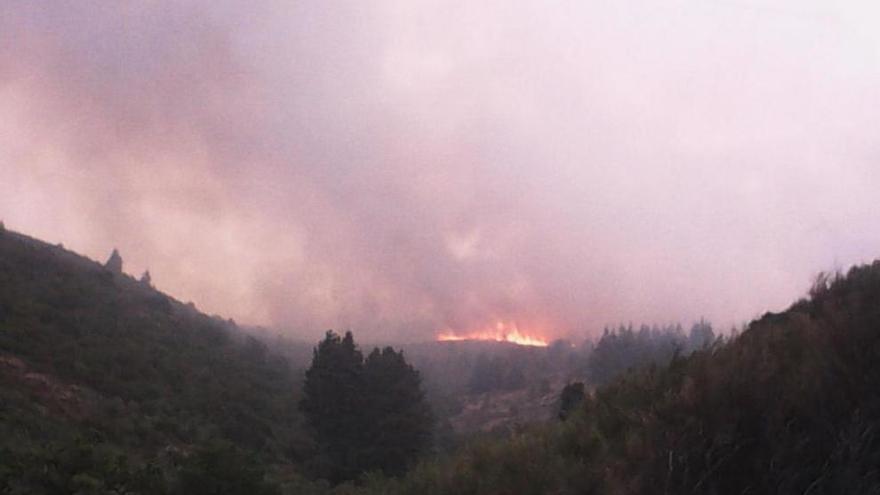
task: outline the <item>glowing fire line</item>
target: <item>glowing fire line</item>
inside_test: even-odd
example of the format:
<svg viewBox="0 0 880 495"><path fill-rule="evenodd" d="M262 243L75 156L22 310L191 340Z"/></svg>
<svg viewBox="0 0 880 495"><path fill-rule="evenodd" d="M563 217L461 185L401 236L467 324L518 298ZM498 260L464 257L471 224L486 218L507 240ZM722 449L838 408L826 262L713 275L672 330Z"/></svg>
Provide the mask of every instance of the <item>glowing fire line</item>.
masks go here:
<svg viewBox="0 0 880 495"><path fill-rule="evenodd" d="M523 333L518 330L515 326L509 328L502 323L497 323L496 329L482 331L459 333L452 331L441 332L437 336L437 341L469 341L467 340L484 341L509 342L515 344L529 346L545 347L549 344L546 339Z"/></svg>

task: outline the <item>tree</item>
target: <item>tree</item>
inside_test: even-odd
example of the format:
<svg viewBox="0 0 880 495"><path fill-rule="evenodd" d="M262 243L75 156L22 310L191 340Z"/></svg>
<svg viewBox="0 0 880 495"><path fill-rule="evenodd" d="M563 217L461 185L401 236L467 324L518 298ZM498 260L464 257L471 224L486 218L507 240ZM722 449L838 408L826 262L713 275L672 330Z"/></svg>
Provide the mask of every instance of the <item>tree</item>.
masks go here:
<svg viewBox="0 0 880 495"><path fill-rule="evenodd" d="M114 249L109 259L106 261L105 266L107 269L114 273L122 273L123 263L122 258L117 249Z"/></svg>
<svg viewBox="0 0 880 495"><path fill-rule="evenodd" d="M689 344L691 350L700 350L709 347L715 340L715 335L711 325L711 324L702 319L697 323L695 323L691 329L689 336Z"/></svg>
<svg viewBox="0 0 880 495"><path fill-rule="evenodd" d="M405 361L402 351L397 352L389 346L381 350L375 348L366 359L364 369L367 424L369 425L367 443L367 465L369 469L377 469L388 475L402 475L418 456L430 444L432 420L430 409L424 399L419 373Z"/></svg>
<svg viewBox="0 0 880 495"><path fill-rule="evenodd" d="M652 364L666 364L681 351L687 349L692 350L692 345L702 348L706 339L714 339L709 322L702 321L687 339L680 325L672 325L661 328L653 328L643 325L638 331L634 331L631 325L627 326L622 325L616 330L606 328L602 336L593 350L588 363L589 376L594 384L604 384L630 369Z"/></svg>
<svg viewBox="0 0 880 495"><path fill-rule="evenodd" d="M313 431L319 452L318 473L334 482L353 479L366 470L380 470L389 475L402 475L407 468L430 443L432 424L430 411L425 401L418 372L404 360L403 353L388 347L382 350L376 349L364 360L349 331L342 338L330 330L314 351L312 366L307 370L301 407Z"/></svg>
<svg viewBox="0 0 880 495"><path fill-rule="evenodd" d="M301 408L315 436L319 450L319 471L333 481L352 479L360 472L359 452L363 447L363 356L354 343L352 334L348 331L343 338L329 330L313 353L312 365L306 372Z"/></svg>

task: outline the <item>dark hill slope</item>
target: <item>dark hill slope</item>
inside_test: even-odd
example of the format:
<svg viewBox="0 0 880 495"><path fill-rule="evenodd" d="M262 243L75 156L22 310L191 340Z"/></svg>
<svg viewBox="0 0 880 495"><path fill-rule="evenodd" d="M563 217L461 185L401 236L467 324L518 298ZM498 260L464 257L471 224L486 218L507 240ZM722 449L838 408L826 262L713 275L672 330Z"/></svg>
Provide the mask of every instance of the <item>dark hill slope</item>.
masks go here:
<svg viewBox="0 0 880 495"><path fill-rule="evenodd" d="M40 485L54 469L58 484L71 483L79 471L94 479L104 476L89 469L119 471L122 467L94 466L64 466L75 458L91 459L98 450L103 463L122 455L129 466L159 463L172 452L185 456L206 446L216 447L220 443L269 465L293 462L308 448L296 408L298 383L285 360L270 353L262 343L241 333L233 323L209 317L126 275L115 273L86 258L13 232L0 230L0 487L19 482L21 492L36 493L54 490ZM70 454L71 450L86 448L88 453ZM27 476L41 479L27 486ZM59 492L76 491L68 486Z"/></svg>
<svg viewBox="0 0 880 495"><path fill-rule="evenodd" d="M579 413L562 424L525 431L506 441L478 441L446 462L425 464L401 483L392 486L394 493L431 494L562 494L573 493L620 494L775 494L880 493L880 262L852 269L846 276L820 280L809 296L783 313L765 315L732 343L672 361L672 365L631 373L594 393ZM368 489L387 494L388 485L378 484Z"/></svg>

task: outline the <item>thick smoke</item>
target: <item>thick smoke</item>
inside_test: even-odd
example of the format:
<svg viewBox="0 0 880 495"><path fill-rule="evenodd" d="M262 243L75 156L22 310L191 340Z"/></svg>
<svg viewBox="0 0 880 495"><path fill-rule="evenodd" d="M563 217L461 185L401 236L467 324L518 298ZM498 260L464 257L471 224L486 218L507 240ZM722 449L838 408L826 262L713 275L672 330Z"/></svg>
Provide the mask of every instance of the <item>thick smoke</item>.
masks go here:
<svg viewBox="0 0 880 495"><path fill-rule="evenodd" d="M872 2L716 2L711 8L696 0L669 2L363 2L134 2L9 0L0 5L0 216L9 226L102 259L118 246L131 273L149 268L158 287L216 313L246 322L271 324L310 339L328 327L356 329L365 339L425 339L445 330L466 331L506 322L550 336L579 336L620 320L667 322L705 317L724 325L742 321L800 296L814 272L867 260L880 254L878 143L880 96L880 37L874 28L880 9Z"/></svg>

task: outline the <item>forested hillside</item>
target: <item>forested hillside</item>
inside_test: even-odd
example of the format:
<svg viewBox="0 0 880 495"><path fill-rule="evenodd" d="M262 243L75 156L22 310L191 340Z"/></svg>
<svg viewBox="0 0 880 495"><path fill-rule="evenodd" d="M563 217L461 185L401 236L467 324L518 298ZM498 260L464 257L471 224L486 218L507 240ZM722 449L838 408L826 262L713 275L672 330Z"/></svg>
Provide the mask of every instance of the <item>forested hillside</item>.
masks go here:
<svg viewBox="0 0 880 495"><path fill-rule="evenodd" d="M303 363L292 364L229 321L206 315L121 272L121 258L104 265L7 230L0 235L0 493L265 494L275 493L528 494L612 494L877 493L880 489L880 367L880 263L853 268L846 276L820 277L808 296L781 314L765 314L731 342L716 338L702 321L686 336L677 328L608 331L594 348L591 359L567 344L533 353L518 349L456 353L420 350L425 368L436 371L457 367L468 370L435 385L435 416L446 421L456 412L436 408L457 394L507 394L523 402L534 396L518 390L542 390L545 377L587 376L606 385L566 386L565 414L544 424L509 426L507 435L475 436L447 455L431 455L402 477L389 478L378 471L395 474L418 459L397 458L391 468L381 464L384 454L368 454L388 439L377 426L391 401L380 400L387 381L376 378L391 372L418 399L418 373L395 350L376 351L364 358L352 343L329 332L320 349L348 348L362 402L352 410L364 421L357 434L363 444L349 445L331 429L317 436L310 434L300 408ZM324 376L312 390L328 391L320 407L306 406L314 426L337 411L332 383L337 372L316 360L309 377ZM373 473L351 470L339 479L358 478L335 486L314 477L315 461L348 462L345 452L354 452ZM323 437L332 438L334 451L315 443ZM656 363L636 370L622 371L638 361Z"/></svg>
<svg viewBox="0 0 880 495"><path fill-rule="evenodd" d="M857 494L880 493L880 382L880 262L854 268L845 276L820 277L809 296L781 314L768 314L751 324L743 334L727 345L717 345L687 357L676 357L669 365L632 372L598 389L566 422L526 430L505 441L476 441L447 461L426 464L401 483L378 482L365 488L370 493L455 494L653 494L838 493Z"/></svg>
<svg viewBox="0 0 880 495"><path fill-rule="evenodd" d="M208 316L153 289L147 280L137 281L109 262L106 267L70 252L9 231L0 231L0 470L0 493L101 493L119 488L153 494L178 485L182 491L186 477L248 475L260 487L264 471L289 466L307 456L311 448L297 408L299 384L287 361L270 353L262 343L241 333L233 323Z"/></svg>

